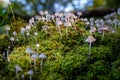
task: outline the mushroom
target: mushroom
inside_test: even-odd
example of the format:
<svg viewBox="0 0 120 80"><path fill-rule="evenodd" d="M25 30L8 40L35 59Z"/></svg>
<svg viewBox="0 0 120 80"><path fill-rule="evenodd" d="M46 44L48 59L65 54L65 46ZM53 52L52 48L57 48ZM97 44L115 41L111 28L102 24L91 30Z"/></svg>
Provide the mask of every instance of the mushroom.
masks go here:
<svg viewBox="0 0 120 80"><path fill-rule="evenodd" d="M35 53L35 51L31 48L27 47L29 48L26 48L26 53L28 53L30 59L30 55L31 53ZM30 67L31 65L31 58L30 60Z"/></svg>
<svg viewBox="0 0 120 80"><path fill-rule="evenodd" d="M10 26L8 25L6 25L5 30L6 30L6 34L9 34L10 28Z"/></svg>
<svg viewBox="0 0 120 80"><path fill-rule="evenodd" d="M30 74L30 80L32 80L32 75L34 74L33 70L29 70L27 73L29 76Z"/></svg>
<svg viewBox="0 0 120 80"><path fill-rule="evenodd" d="M90 52L92 44L92 42L96 41L96 40L93 36L89 35L91 36L87 36L89 37L84 41L89 43L89 58L90 56Z"/></svg>
<svg viewBox="0 0 120 80"><path fill-rule="evenodd" d="M36 59L38 58L38 54L37 53L33 53L35 54L32 54L31 58L34 59L34 68L36 74Z"/></svg>
<svg viewBox="0 0 120 80"><path fill-rule="evenodd" d="M7 54L7 58L8 62L10 62L9 53L10 46L8 46Z"/></svg>
<svg viewBox="0 0 120 80"><path fill-rule="evenodd" d="M16 75L17 80L18 78L18 71L22 71L22 69L19 65L15 65Z"/></svg>
<svg viewBox="0 0 120 80"><path fill-rule="evenodd" d="M23 73L21 76L22 80L24 80L24 76L25 77Z"/></svg>
<svg viewBox="0 0 120 80"><path fill-rule="evenodd" d="M103 26L97 29L99 30L97 31L102 32L102 41L104 39L104 35L106 31L109 31L109 27L107 26Z"/></svg>
<svg viewBox="0 0 120 80"><path fill-rule="evenodd" d="M63 24L61 20L58 18L56 18L56 28L59 32L62 39L62 33L61 32L60 25L62 25Z"/></svg>
<svg viewBox="0 0 120 80"><path fill-rule="evenodd" d="M40 72L42 72L42 71L43 59L47 58L46 57L45 53L41 53L39 56L39 58L42 58L41 62L40 66L41 64L41 68Z"/></svg>
<svg viewBox="0 0 120 80"><path fill-rule="evenodd" d="M70 22L68 21L67 20L64 24L64 25L66 28L66 38L68 35L68 27L72 26Z"/></svg>
<svg viewBox="0 0 120 80"><path fill-rule="evenodd" d="M90 29L90 33L95 33L96 32L96 28L95 27L91 27Z"/></svg>

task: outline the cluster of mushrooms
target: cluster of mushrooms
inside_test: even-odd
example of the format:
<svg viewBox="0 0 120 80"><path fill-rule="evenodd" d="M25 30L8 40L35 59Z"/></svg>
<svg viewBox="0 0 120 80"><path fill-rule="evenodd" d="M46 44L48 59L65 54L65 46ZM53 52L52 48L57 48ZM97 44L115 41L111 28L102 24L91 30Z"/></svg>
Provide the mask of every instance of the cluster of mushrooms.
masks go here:
<svg viewBox="0 0 120 80"><path fill-rule="evenodd" d="M60 38L62 39L62 34L61 25L63 25L65 27L66 37L68 36L68 29L71 28L76 31L77 31L76 26L74 24L80 20L84 22L86 25L85 29L86 31L89 26L89 33L90 33L88 37L86 38L85 42L89 43L89 52L88 54L90 59L90 52L91 54L90 50L91 52L92 43L96 41L96 40L93 36L93 34L97 32L102 34L102 38L101 39L103 40L105 36L105 33L108 32L112 32L112 33L116 32L117 28L119 28L120 24L120 20L116 18L118 17L116 16L120 16L120 9L118 9L118 11L107 15L103 18L105 19L99 18L100 19L90 18L91 19L83 18L79 18L82 14L81 12L77 12L78 16L77 16L72 13L56 13L53 15L49 14L48 11L40 11L39 14L41 15L35 15L37 16L33 17L29 20L29 24L24 27L23 26L20 30L20 34L24 36L29 36L30 34L30 32L29 32L31 29L37 27L35 26L36 22L42 21L45 22L49 22L51 21L55 23L55 27L59 34L60 34ZM31 66L31 59L35 60L34 61L34 70L32 70L32 69L27 72L28 75L30 75L30 80L32 80L32 76L35 72L36 74L36 62L38 58L41 58L40 68L40 72L42 72L42 69L43 61L46 57L45 53L41 53L39 56L38 51L40 45L37 43L37 39L38 39L36 36L36 45L37 51L34 51L32 48L28 47L27 47L25 51L28 55L30 59L29 62ZM10 38L10 40L13 47L14 45L14 41L20 40L17 37L17 33L16 31L12 31L14 32L11 34L13 34ZM18 71L22 71L22 69L17 63L15 66L16 74L16 78L18 78ZM50 29L50 26L46 25L42 26L41 26L43 30L47 33L48 33L48 29ZM6 35L9 35L10 27L11 26L6 26L5 31L6 29ZM7 60L10 61L9 54L10 47L8 47L8 49L6 53L7 53ZM34 35L37 36L38 34L38 32L34 32ZM23 80L24 80L24 74L21 75ZM113 26L115 27L110 27Z"/></svg>

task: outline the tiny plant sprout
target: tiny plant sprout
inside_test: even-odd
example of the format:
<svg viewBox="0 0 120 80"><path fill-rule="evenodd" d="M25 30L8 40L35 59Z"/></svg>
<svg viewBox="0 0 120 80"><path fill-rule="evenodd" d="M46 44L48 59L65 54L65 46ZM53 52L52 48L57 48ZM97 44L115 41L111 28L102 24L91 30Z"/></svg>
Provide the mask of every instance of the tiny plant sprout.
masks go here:
<svg viewBox="0 0 120 80"><path fill-rule="evenodd" d="M30 55L31 53L35 53L35 51L31 48L27 47L29 48L26 48L26 53L28 53L30 59ZM30 61L29 60L30 63L30 67L31 65L31 58Z"/></svg>
<svg viewBox="0 0 120 80"><path fill-rule="evenodd" d="M36 44L37 42L37 37L38 33L36 32L34 32L34 33L36 40Z"/></svg>
<svg viewBox="0 0 120 80"><path fill-rule="evenodd" d="M7 58L8 62L10 62L9 53L10 46L8 46L7 54Z"/></svg>
<svg viewBox="0 0 120 80"><path fill-rule="evenodd" d="M92 44L92 42L96 41L96 40L93 36L89 35L91 36L87 36L89 37L84 41L89 43L89 59L90 57L90 52Z"/></svg>
<svg viewBox="0 0 120 80"><path fill-rule="evenodd" d="M32 80L32 75L34 74L33 70L29 70L27 73L29 76L30 74L30 80Z"/></svg>
<svg viewBox="0 0 120 80"><path fill-rule="evenodd" d="M41 67L40 72L42 72L42 70L43 60L44 58L45 60L46 56L45 53L41 53L39 56L39 58L43 59L42 60L41 61L41 65L40 63Z"/></svg>
<svg viewBox="0 0 120 80"><path fill-rule="evenodd" d="M10 40L12 44L13 47L15 45L13 43L15 39L13 38L15 37L10 37Z"/></svg>
<svg viewBox="0 0 120 80"><path fill-rule="evenodd" d="M19 65L15 65L16 75L17 80L18 78L18 72L21 71L22 71L22 69Z"/></svg>
<svg viewBox="0 0 120 80"><path fill-rule="evenodd" d="M38 58L38 54L36 53L34 53L34 55L33 53L31 57L34 61L34 68L36 74L36 59Z"/></svg>
<svg viewBox="0 0 120 80"><path fill-rule="evenodd" d="M38 48L41 46L37 43L36 45L37 51L38 53Z"/></svg>
<svg viewBox="0 0 120 80"><path fill-rule="evenodd" d="M26 35L29 36L31 34L27 31Z"/></svg>
<svg viewBox="0 0 120 80"><path fill-rule="evenodd" d="M8 35L10 30L10 29L9 25L6 25L5 29L6 31L7 36Z"/></svg>
<svg viewBox="0 0 120 80"><path fill-rule="evenodd" d="M34 32L34 35L37 36L39 34L36 32Z"/></svg>

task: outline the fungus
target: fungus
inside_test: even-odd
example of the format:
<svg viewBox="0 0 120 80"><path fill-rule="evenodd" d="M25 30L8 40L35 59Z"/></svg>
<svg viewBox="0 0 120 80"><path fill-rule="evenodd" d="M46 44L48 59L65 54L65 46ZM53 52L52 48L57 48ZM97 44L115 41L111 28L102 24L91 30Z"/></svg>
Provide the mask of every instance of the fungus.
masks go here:
<svg viewBox="0 0 120 80"><path fill-rule="evenodd" d="M87 36L89 37L84 41L89 43L89 59L90 57L90 52L92 44L92 42L96 41L96 40L93 36L89 35L91 36Z"/></svg>
<svg viewBox="0 0 120 80"><path fill-rule="evenodd" d="M21 71L22 71L22 69L19 65L15 65L16 75L17 80L18 78L18 72Z"/></svg>
<svg viewBox="0 0 120 80"><path fill-rule="evenodd" d="M34 61L34 68L36 74L36 59L38 58L38 54L36 53L34 53L34 55L33 53L31 57Z"/></svg>
<svg viewBox="0 0 120 80"><path fill-rule="evenodd" d="M29 76L30 74L30 80L32 80L32 75L34 74L33 70L29 70L27 73Z"/></svg>
<svg viewBox="0 0 120 80"><path fill-rule="evenodd" d="M46 56L45 53L41 53L39 56L39 58L41 58L42 59L41 62L40 66L41 64L41 68L40 72L42 72L42 70L43 60L44 58L45 60Z"/></svg>

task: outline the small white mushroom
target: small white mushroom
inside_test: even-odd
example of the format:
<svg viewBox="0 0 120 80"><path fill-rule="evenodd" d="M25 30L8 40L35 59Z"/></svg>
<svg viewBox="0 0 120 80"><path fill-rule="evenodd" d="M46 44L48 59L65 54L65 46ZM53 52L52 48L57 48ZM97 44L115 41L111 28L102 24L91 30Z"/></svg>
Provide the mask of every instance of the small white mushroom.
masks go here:
<svg viewBox="0 0 120 80"><path fill-rule="evenodd" d="M103 26L97 29L99 30L97 31L102 32L102 41L104 38L105 32L108 31L109 31L109 27L107 26Z"/></svg>
<svg viewBox="0 0 120 80"><path fill-rule="evenodd" d="M96 40L93 36L89 35L91 36L87 36L89 37L84 41L89 43L89 58L90 56L90 52L92 44L92 42L96 41Z"/></svg>
<svg viewBox="0 0 120 80"><path fill-rule="evenodd" d="M10 28L10 26L8 25L5 26L6 34L9 34Z"/></svg>
<svg viewBox="0 0 120 80"><path fill-rule="evenodd" d="M36 74L36 59L38 58L38 54L37 53L33 53L35 54L32 54L31 58L34 59L34 68Z"/></svg>
<svg viewBox="0 0 120 80"><path fill-rule="evenodd" d="M28 53L30 59L30 54L35 53L35 52L32 48L28 47L27 49L26 47L26 53ZM30 63L30 67L31 65L31 58L30 61L29 60Z"/></svg>
<svg viewBox="0 0 120 80"><path fill-rule="evenodd" d="M42 59L41 62L40 66L41 64L41 68L40 72L42 72L42 70L43 60L44 59L47 58L45 54L46 53L41 53L39 56L39 58L41 58Z"/></svg>
<svg viewBox="0 0 120 80"><path fill-rule="evenodd" d="M32 80L32 76L34 73L34 71L33 70L29 70L27 73L29 76L30 74L30 80Z"/></svg>
<svg viewBox="0 0 120 80"><path fill-rule="evenodd" d="M17 80L18 78L18 72L21 71L22 71L22 69L19 65L15 65L16 75Z"/></svg>

